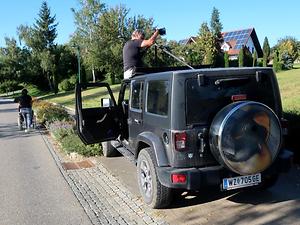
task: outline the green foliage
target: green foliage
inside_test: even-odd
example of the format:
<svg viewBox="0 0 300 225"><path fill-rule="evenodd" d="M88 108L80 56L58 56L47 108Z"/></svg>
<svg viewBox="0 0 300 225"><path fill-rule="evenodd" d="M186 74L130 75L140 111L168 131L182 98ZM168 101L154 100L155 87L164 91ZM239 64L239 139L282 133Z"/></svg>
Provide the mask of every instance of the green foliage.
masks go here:
<svg viewBox="0 0 300 225"><path fill-rule="evenodd" d="M296 39L292 37L286 37L281 39L280 39L277 44L276 43L275 49L278 50L279 55L280 59L284 53L288 53L292 60L293 63L298 57L298 43Z"/></svg>
<svg viewBox="0 0 300 225"><path fill-rule="evenodd" d="M71 79L67 79L63 80L63 81L59 83L58 88L60 91L69 91L74 90L75 86L75 84L74 82L73 84Z"/></svg>
<svg viewBox="0 0 300 225"><path fill-rule="evenodd" d="M199 35L197 39L196 44L195 46L198 52L200 52L203 57L202 65L215 65L216 59L216 57L218 53L218 51L216 47L216 41L215 37L208 27L207 23L202 23L201 27L199 31Z"/></svg>
<svg viewBox="0 0 300 225"><path fill-rule="evenodd" d="M37 18L34 25L31 27L22 25L18 27L19 39L25 41L26 46L33 52L31 52L37 61L37 65L39 66L42 71L39 76L41 76L38 81L42 82L45 80L48 82L49 88L52 91L56 92L57 83L57 79L55 59L55 45L54 41L57 35L56 28L58 24L55 21L55 16L51 16L50 8L48 6L46 1L43 1ZM41 85L40 82L36 84Z"/></svg>
<svg viewBox="0 0 300 225"><path fill-rule="evenodd" d="M276 51L274 52L273 61L273 68L275 72L281 71L282 69L282 63L279 57L279 55L278 51Z"/></svg>
<svg viewBox="0 0 300 225"><path fill-rule="evenodd" d="M63 107L44 101L39 101L37 100L33 102L33 107L36 113L36 117L39 123L43 124L50 123L56 120L70 120L69 114L67 112Z"/></svg>
<svg viewBox="0 0 300 225"><path fill-rule="evenodd" d="M85 156L92 156L99 155L101 154L100 147L99 145L90 145L86 146L80 139L77 134L73 133L72 133L61 140L61 144L64 151L68 153L75 152Z"/></svg>
<svg viewBox="0 0 300 225"><path fill-rule="evenodd" d="M75 125L73 121L55 120L51 122L53 123L49 123L47 127L48 129L56 140L61 144L63 150L67 153L77 152L78 153L85 156L92 156L99 155L101 154L101 150L99 145L92 145L88 146L84 145L78 136L75 131Z"/></svg>
<svg viewBox="0 0 300 225"><path fill-rule="evenodd" d="M216 37L220 37L221 35L221 34L223 27L221 22L220 21L220 14L218 10L214 6L213 9L211 17L210 26L212 30L212 32Z"/></svg>
<svg viewBox="0 0 300 225"><path fill-rule="evenodd" d="M47 126L47 128L50 132L55 138L56 140L60 141L67 136L72 134L74 133L74 129L75 125L73 121L68 121L62 120L64 121L56 120L55 120L51 122L53 123L48 123Z"/></svg>
<svg viewBox="0 0 300 225"><path fill-rule="evenodd" d="M253 62L252 66L254 67L257 66L257 53L258 52L254 51L253 55L252 59L253 57Z"/></svg>
<svg viewBox="0 0 300 225"><path fill-rule="evenodd" d="M245 59L244 48L240 49L238 57L238 63L239 67L243 67L246 65L244 63Z"/></svg>
<svg viewBox="0 0 300 225"><path fill-rule="evenodd" d="M224 55L224 65L225 63L224 67L227 67L225 68L229 67L229 56L228 52L225 52Z"/></svg>
<svg viewBox="0 0 300 225"><path fill-rule="evenodd" d="M284 51L281 56L282 65L282 69L288 70L293 68L293 60L292 58L287 51Z"/></svg>
<svg viewBox="0 0 300 225"><path fill-rule="evenodd" d="M270 54L270 48L269 44L268 39L266 36L263 43L263 66L266 67L267 65Z"/></svg>
<svg viewBox="0 0 300 225"><path fill-rule="evenodd" d="M9 80L7 80L3 82L0 85L0 93L6 93L11 92L22 89L22 85L21 87L17 81Z"/></svg>

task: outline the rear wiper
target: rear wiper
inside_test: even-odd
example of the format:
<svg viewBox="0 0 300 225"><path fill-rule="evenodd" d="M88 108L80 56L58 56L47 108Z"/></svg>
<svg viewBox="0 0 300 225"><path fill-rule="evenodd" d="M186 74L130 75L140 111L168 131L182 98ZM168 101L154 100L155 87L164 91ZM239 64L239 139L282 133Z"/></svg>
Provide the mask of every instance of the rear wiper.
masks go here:
<svg viewBox="0 0 300 225"><path fill-rule="evenodd" d="M242 78L242 77L240 78L231 78L219 79L215 81L215 85L219 85L217 86L224 84L240 84L245 83L249 81L249 78L247 77Z"/></svg>

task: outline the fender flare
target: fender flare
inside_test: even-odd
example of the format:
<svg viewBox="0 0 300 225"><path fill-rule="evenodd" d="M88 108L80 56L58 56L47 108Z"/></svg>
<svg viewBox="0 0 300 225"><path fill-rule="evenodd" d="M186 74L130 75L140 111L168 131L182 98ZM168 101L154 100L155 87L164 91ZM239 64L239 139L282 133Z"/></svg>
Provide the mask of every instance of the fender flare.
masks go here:
<svg viewBox="0 0 300 225"><path fill-rule="evenodd" d="M138 135L137 140L136 153L136 159L138 156L138 154L141 149L139 149L139 143L142 142L143 142L149 145L154 152L158 168L159 167L169 166L169 161L166 154L165 149L163 145L162 140L156 135L151 132L147 132L149 131L145 132L142 132L142 133Z"/></svg>

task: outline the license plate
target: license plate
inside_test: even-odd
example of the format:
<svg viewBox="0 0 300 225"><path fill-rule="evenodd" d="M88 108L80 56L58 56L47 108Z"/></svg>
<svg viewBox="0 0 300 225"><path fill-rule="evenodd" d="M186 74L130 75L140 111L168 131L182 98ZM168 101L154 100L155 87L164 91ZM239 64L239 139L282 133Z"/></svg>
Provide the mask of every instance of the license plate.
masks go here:
<svg viewBox="0 0 300 225"><path fill-rule="evenodd" d="M257 185L260 183L261 183L261 174L259 173L256 174L243 176L241 176L230 178L224 178L223 181L223 189L226 190L236 189L250 186Z"/></svg>

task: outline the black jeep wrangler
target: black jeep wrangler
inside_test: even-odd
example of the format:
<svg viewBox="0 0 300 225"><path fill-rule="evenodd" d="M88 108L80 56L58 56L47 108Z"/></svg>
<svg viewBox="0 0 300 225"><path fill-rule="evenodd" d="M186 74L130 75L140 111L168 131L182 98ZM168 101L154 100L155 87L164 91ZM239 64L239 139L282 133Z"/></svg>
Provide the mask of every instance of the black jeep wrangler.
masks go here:
<svg viewBox="0 0 300 225"><path fill-rule="evenodd" d="M76 117L79 136L85 144L102 143L104 155L108 157L113 156L120 152L124 155L131 156L137 166L138 185L144 201L153 208L159 208L166 207L172 199L172 189L200 190L207 187L218 186L223 190L243 188L256 185L257 189L270 187L276 182L279 173L289 171L291 154L283 148L283 134L286 130L281 126L287 122L282 118L282 108L278 84L273 70L269 68L231 68L229 69L205 69L170 71L139 75L123 81L117 103L108 84L104 83L78 84L76 88ZM92 97L83 98L82 93L90 87L101 87L102 96L107 93L108 98L98 100L98 105L94 106L84 105L83 101Z"/></svg>

